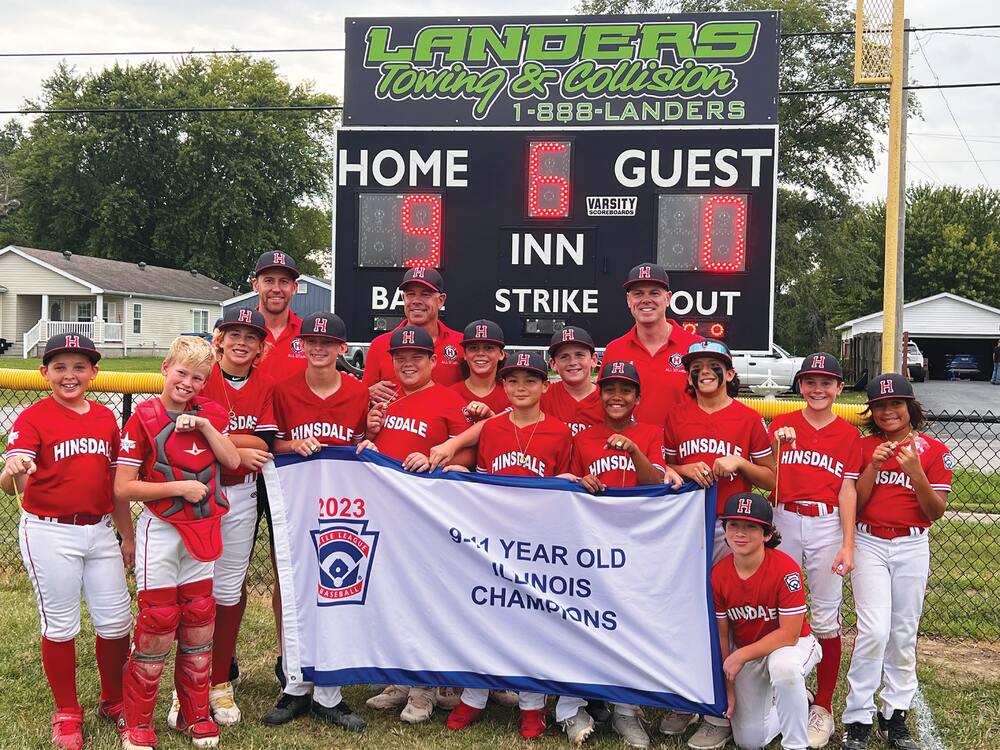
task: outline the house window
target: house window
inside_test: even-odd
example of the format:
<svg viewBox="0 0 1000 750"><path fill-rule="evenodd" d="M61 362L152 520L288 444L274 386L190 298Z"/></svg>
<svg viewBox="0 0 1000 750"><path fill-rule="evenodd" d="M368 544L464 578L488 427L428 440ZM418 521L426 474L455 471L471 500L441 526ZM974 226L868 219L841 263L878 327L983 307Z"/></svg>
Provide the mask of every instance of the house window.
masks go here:
<svg viewBox="0 0 1000 750"><path fill-rule="evenodd" d="M102 318L105 323L120 323L122 322L118 312L117 303L115 302L103 302Z"/></svg>
<svg viewBox="0 0 1000 750"><path fill-rule="evenodd" d="M142 322L142 308L141 303L133 303L133 310L132 329L134 334L141 334Z"/></svg>
<svg viewBox="0 0 1000 750"><path fill-rule="evenodd" d="M93 319L93 303L89 301L78 301L71 304L76 308L76 313L75 318L76 322L91 322Z"/></svg>
<svg viewBox="0 0 1000 750"><path fill-rule="evenodd" d="M303 281L299 281L297 288L297 294L306 294L308 291L308 284Z"/></svg>
<svg viewBox="0 0 1000 750"><path fill-rule="evenodd" d="M199 333L205 333L209 331L209 323L208 319L209 315L208 310L193 310L193 331Z"/></svg>

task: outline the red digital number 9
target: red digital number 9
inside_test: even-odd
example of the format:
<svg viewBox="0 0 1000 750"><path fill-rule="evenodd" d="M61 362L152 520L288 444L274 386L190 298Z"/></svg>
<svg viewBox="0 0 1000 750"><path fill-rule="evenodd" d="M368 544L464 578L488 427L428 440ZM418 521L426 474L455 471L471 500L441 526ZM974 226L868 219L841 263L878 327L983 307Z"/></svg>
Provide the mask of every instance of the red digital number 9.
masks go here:
<svg viewBox="0 0 1000 750"><path fill-rule="evenodd" d="M542 171L542 155L547 154L569 155L570 142L532 141L529 145L528 172L528 218L565 218L569 216L570 193L569 166L569 158L561 159L553 168Z"/></svg>
<svg viewBox="0 0 1000 750"><path fill-rule="evenodd" d="M435 268L440 265L441 239L441 199L439 195L431 194L409 194L404 198L401 210L401 228L405 235L420 237L426 237L429 244L429 253L422 257L404 259L404 266L410 268L414 267ZM414 220L414 214L413 207L418 206L427 206L428 220L427 224L415 225Z"/></svg>
<svg viewBox="0 0 1000 750"><path fill-rule="evenodd" d="M703 228L701 250L701 267L705 270L717 272L732 272L743 271L745 267L746 245L746 197L739 195L713 195L706 198L702 211ZM733 237L732 255L730 260L715 260L712 233L717 207L732 207Z"/></svg>

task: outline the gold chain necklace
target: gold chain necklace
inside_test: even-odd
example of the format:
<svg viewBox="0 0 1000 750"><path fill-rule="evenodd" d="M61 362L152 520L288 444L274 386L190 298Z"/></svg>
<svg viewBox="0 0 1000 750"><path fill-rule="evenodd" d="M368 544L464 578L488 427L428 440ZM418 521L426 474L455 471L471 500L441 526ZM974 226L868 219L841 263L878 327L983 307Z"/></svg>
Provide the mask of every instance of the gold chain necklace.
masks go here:
<svg viewBox="0 0 1000 750"><path fill-rule="evenodd" d="M511 414L510 420L514 428L514 435L518 453L517 460L517 465L527 469L530 465L530 461L527 452L538 426L544 419L544 415L534 423L533 428L522 450L518 433L520 429Z"/></svg>

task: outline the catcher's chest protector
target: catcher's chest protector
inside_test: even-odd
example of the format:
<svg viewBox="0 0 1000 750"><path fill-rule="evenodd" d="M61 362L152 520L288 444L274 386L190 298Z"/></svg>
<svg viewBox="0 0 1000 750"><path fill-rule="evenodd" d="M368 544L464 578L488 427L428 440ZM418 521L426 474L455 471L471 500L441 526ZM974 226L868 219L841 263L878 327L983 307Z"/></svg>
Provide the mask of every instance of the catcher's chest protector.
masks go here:
<svg viewBox="0 0 1000 750"><path fill-rule="evenodd" d="M179 433L175 431L176 419L181 414L167 411L160 399L154 398L139 404L135 411L153 453L152 465L147 468L146 480L158 482L190 480L198 481L210 488L206 498L198 503L191 503L180 497L163 498L145 503L152 513L175 527L189 553L198 561L209 562L216 560L222 554L221 517L229 510L229 504L218 481L219 469L214 453L200 430ZM220 407L210 400L202 397L194 397L190 413L205 416L204 412Z"/></svg>

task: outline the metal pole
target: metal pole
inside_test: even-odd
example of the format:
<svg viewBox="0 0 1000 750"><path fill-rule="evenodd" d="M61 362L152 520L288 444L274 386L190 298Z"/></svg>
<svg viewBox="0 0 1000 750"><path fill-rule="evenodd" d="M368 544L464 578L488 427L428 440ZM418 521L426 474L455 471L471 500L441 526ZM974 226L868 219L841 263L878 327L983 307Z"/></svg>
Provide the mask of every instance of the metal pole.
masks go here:
<svg viewBox="0 0 1000 750"><path fill-rule="evenodd" d="M903 174L901 163L904 110L903 88L905 84L904 71L904 0L893 0L890 97L889 108L888 183L886 197L886 215L884 260L883 325L881 355L881 367L883 372L897 371L898 327L896 299L898 295L898 262L901 201L901 186Z"/></svg>
<svg viewBox="0 0 1000 750"><path fill-rule="evenodd" d="M902 111L899 165L900 172L899 191L899 203L896 288L895 306L897 326L901 328L905 326L904 314L905 256L906 195L907 183L906 173L907 165L908 106L911 94L904 92ZM893 371L908 375L905 365L905 342L897 335ZM903 86L908 81L909 59L909 33L903 32ZM910 29L910 22L908 18L904 22L904 30Z"/></svg>

